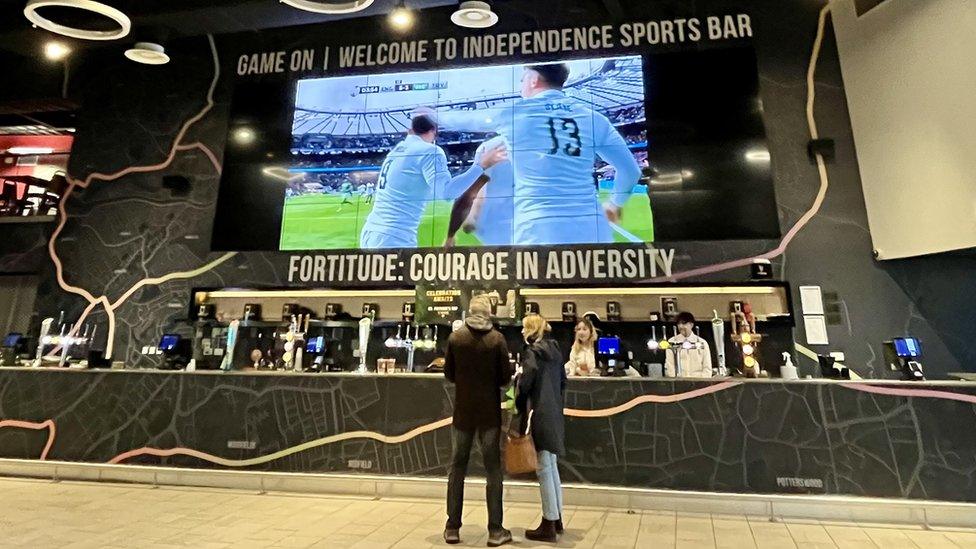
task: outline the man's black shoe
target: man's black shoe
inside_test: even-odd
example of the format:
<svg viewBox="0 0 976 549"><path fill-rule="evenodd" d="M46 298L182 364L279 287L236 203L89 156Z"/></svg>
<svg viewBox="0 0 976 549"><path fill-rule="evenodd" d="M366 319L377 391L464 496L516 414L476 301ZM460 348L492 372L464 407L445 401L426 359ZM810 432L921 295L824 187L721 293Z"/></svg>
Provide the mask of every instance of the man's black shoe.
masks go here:
<svg viewBox="0 0 976 549"><path fill-rule="evenodd" d="M506 529L502 529L495 532L489 532L489 537L487 543L487 547L496 547L513 542L512 541L512 536L510 531Z"/></svg>

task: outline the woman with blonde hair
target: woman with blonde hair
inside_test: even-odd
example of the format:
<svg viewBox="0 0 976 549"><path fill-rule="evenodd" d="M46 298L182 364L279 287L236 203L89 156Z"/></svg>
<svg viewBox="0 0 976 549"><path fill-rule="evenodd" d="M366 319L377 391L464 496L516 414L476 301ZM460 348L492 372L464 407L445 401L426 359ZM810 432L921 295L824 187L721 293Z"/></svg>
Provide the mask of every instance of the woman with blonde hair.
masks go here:
<svg viewBox="0 0 976 549"><path fill-rule="evenodd" d="M596 366L595 355L595 346L597 339L597 332L593 323L587 318L580 318L575 327L575 336L568 361L565 366L567 376L599 376L600 373Z"/></svg>
<svg viewBox="0 0 976 549"><path fill-rule="evenodd" d="M522 370L517 387L516 405L525 423L531 410L531 433L538 457L537 476L539 481L543 512L542 521L538 528L526 531L525 538L536 541L555 542L563 529L561 518L562 508L562 490L557 464L557 457L564 453L564 397L566 377L560 350L555 341L547 336L551 327L540 315L532 314L524 317L522 333L527 346L522 353ZM522 425L524 433L527 425Z"/></svg>

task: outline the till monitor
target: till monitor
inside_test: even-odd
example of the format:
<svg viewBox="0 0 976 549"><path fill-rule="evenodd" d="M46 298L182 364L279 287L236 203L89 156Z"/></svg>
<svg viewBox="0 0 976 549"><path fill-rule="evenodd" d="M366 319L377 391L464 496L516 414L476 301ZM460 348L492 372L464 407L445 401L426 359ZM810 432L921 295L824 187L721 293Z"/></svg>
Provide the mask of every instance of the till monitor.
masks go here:
<svg viewBox="0 0 976 549"><path fill-rule="evenodd" d="M895 338L893 341L896 353L899 358L919 358L922 353L920 341L916 338L910 337L904 338Z"/></svg>
<svg viewBox="0 0 976 549"><path fill-rule="evenodd" d="M305 352L310 353L315 353L317 354L322 352L324 348L324 336L317 336L319 337L310 338L306 343Z"/></svg>
<svg viewBox="0 0 976 549"><path fill-rule="evenodd" d="M616 356L621 354L621 346L619 337L599 337L597 344L597 353L598 355L611 357Z"/></svg>
<svg viewBox="0 0 976 549"><path fill-rule="evenodd" d="M23 338L23 334L19 333L13 333L13 332L6 335L2 346L5 347L13 348L17 346Z"/></svg>
<svg viewBox="0 0 976 549"><path fill-rule="evenodd" d="M164 352L171 351L175 350L180 341L181 336L177 334L164 334L161 338L158 346L159 350Z"/></svg>

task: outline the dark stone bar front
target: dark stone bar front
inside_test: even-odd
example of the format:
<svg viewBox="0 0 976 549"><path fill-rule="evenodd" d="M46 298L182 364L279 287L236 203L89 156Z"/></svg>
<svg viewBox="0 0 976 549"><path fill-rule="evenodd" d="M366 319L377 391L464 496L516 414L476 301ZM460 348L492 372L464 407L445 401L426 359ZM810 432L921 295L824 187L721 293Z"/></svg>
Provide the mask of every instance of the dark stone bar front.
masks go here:
<svg viewBox="0 0 976 549"><path fill-rule="evenodd" d="M708 381L625 379L570 379L567 391L567 456L559 462L565 482L635 487L746 493L813 493L976 502L976 430L976 386L962 382L860 382L717 379ZM0 457L103 463L155 464L188 468L225 468L312 473L347 472L444 477L451 455L450 419L453 390L439 375L168 373L145 371L86 371L13 368L0 370Z"/></svg>

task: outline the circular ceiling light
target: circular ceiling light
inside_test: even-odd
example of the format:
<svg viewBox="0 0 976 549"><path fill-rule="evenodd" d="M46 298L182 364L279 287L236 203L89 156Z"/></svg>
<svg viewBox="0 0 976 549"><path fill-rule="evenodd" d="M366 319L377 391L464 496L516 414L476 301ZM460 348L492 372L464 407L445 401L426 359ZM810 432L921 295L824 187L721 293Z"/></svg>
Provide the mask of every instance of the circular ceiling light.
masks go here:
<svg viewBox="0 0 976 549"><path fill-rule="evenodd" d="M398 0L398 1L393 10L390 12L389 17L390 22L393 27L400 30L404 30L412 26L414 21L414 17L413 12L406 8L404 0Z"/></svg>
<svg viewBox="0 0 976 549"><path fill-rule="evenodd" d="M150 65L160 65L168 63L170 58L165 52L164 47L158 44L146 42L138 42L133 47L124 52L125 57L135 62Z"/></svg>
<svg viewBox="0 0 976 549"><path fill-rule="evenodd" d="M451 19L458 26L469 28L487 28L492 26L498 22L499 18L491 9L490 5L486 2L469 0L461 3L457 11L452 14Z"/></svg>
<svg viewBox="0 0 976 549"><path fill-rule="evenodd" d="M327 14L343 14L361 11L373 4L374 0L349 0L327 1L328 2L309 0L279 0L283 3L298 9L311 12Z"/></svg>
<svg viewBox="0 0 976 549"><path fill-rule="evenodd" d="M131 27L131 22L128 16L119 10L105 4L91 0L30 0L24 8L24 15L34 25L54 33L78 39L93 40L113 40L121 38L129 34ZM109 18L119 25L118 29L108 31L81 29L59 24L41 16L37 10L48 7L72 8L90 12Z"/></svg>

